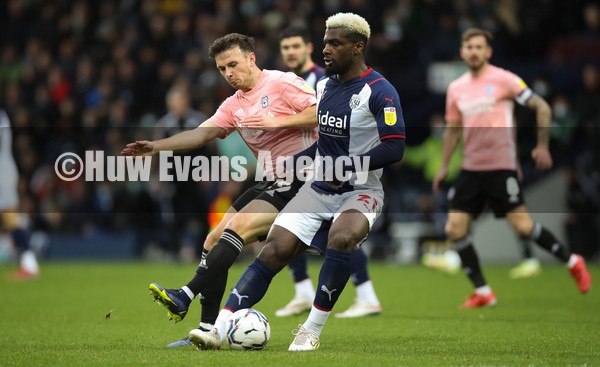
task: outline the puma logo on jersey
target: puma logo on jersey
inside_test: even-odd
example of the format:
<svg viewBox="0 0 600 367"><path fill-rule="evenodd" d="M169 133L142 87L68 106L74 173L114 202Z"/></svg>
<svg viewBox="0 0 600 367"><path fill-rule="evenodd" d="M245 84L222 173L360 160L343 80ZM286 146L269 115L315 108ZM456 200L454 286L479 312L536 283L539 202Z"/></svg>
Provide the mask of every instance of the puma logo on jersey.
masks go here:
<svg viewBox="0 0 600 367"><path fill-rule="evenodd" d="M237 290L238 289L234 288L233 289L231 293L237 297L238 297L238 305L241 305L243 298L248 298L248 296L246 295L240 295Z"/></svg>
<svg viewBox="0 0 600 367"><path fill-rule="evenodd" d="M322 285L321 288L321 290L328 294L329 300L330 301L332 301L331 297L333 292L337 291L337 289L329 290L328 289L325 285Z"/></svg>

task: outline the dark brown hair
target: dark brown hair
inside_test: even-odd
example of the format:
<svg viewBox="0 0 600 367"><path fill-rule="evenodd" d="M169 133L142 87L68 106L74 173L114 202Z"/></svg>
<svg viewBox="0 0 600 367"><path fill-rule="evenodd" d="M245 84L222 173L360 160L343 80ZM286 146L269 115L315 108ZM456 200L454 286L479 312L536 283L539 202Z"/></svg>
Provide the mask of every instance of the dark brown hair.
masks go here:
<svg viewBox="0 0 600 367"><path fill-rule="evenodd" d="M307 27L302 25L295 25L287 28L282 31L279 36L280 43L284 39L294 37L301 37L305 43L311 42L311 39L309 31Z"/></svg>
<svg viewBox="0 0 600 367"><path fill-rule="evenodd" d="M237 33L231 33L226 35L215 40L209 49L209 57L213 58L217 55L238 46L243 53L247 54L254 51L254 47L255 43L253 37L248 36Z"/></svg>
<svg viewBox="0 0 600 367"><path fill-rule="evenodd" d="M479 36L483 36L486 40L488 46L491 46L491 42L493 41L493 37L492 33L486 30L479 28L469 28L462 33L461 42L465 42L472 38L472 37Z"/></svg>

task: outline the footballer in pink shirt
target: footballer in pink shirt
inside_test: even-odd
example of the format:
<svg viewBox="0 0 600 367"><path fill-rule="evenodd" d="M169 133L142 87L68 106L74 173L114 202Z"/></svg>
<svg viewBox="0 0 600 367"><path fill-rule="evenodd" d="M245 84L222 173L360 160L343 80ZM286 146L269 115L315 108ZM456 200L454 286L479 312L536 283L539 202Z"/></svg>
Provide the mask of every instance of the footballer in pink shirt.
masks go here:
<svg viewBox="0 0 600 367"><path fill-rule="evenodd" d="M476 77L471 71L464 74L450 84L447 94L446 121L459 122L462 129L465 156L463 163L463 169L473 171L498 170L516 170L517 164L514 128L515 128L513 111L515 102L525 105L534 97L532 91L518 76L504 69L488 64ZM545 146L541 145L540 150L543 154L542 168L549 167L552 162ZM549 120L546 116L543 121Z"/></svg>
<svg viewBox="0 0 600 367"><path fill-rule="evenodd" d="M515 102L535 110L538 129L537 144L531 154L538 169L551 169L553 162L548 148L551 110L548 104L536 94L515 74L489 64L492 53L492 34L484 29L470 28L462 34L460 55L469 70L449 85L446 100L446 126L444 140L442 167L433 182L433 190L438 194L440 183L446 178L448 163L462 133L462 142L464 159L461 173L448 192L450 210L445 228L447 238L454 242L465 272L474 286L474 291L463 305L464 308L495 306L497 299L485 279L470 234L471 222L489 205L496 217L505 217L520 236L529 238L567 265L581 293L587 293L591 284L591 278L582 257L571 253L567 246L559 242L551 232L540 224L533 221L525 205L516 172L515 142L513 110Z"/></svg>
<svg viewBox="0 0 600 367"><path fill-rule="evenodd" d="M314 90L301 78L290 72L262 70L257 66L253 38L242 34L232 33L217 39L209 48L209 56L215 60L216 66L228 83L237 91L223 102L214 115L203 122L195 129L182 132L165 139L153 141L138 141L128 144L122 151L122 155L139 156L153 155L161 151L180 151L198 148L217 138L224 138L236 129L256 156L262 151L269 153L273 164L279 156L292 156L315 144L317 137L316 95ZM219 224L206 238L201 261L193 278L185 285L178 289L166 289L153 282L149 287L153 298L168 309L169 318L179 321L185 317L191 302L198 294L202 294L202 318L198 328L210 331L216 319L226 284L228 271L244 246L266 235L277 214L297 192L303 182L266 181L258 183L240 196L229 209ZM192 345L187 337L168 346Z"/></svg>
<svg viewBox="0 0 600 367"><path fill-rule="evenodd" d="M316 98L314 90L301 78L290 72L284 72L273 70L262 70L256 83L252 89L247 91L239 89L235 94L224 101L213 116L202 125L209 123L224 129L227 134L237 130L256 157L260 151L269 152L273 162L280 156L291 156L313 145L317 138L317 131L313 127L295 128L281 128L286 126L281 124L273 117L280 116L293 116L316 104Z"/></svg>

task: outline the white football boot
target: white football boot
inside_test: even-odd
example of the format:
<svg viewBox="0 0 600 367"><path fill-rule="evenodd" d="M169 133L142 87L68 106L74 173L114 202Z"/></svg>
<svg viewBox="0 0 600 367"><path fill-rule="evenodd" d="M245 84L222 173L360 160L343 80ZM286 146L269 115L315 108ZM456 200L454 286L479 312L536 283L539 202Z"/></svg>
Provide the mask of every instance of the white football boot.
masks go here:
<svg viewBox="0 0 600 367"><path fill-rule="evenodd" d="M194 329L190 331L189 336L189 340L200 350L209 350L220 349L221 345L221 340L217 329L214 328L210 331L206 332L199 329Z"/></svg>
<svg viewBox="0 0 600 367"><path fill-rule="evenodd" d="M299 315L304 313L310 311L312 306L313 300L306 299L298 297L294 297L289 303L282 308L276 311L274 316L281 317L285 317Z"/></svg>
<svg viewBox="0 0 600 367"><path fill-rule="evenodd" d="M358 299L356 299L354 303L345 311L340 313L335 314L335 318L356 318L368 316L374 316L380 314L382 310L381 306L379 304L375 305L370 305Z"/></svg>
<svg viewBox="0 0 600 367"><path fill-rule="evenodd" d="M290 345L288 351L311 351L319 349L320 345L319 337L315 335L310 332L300 323L297 330L292 331L292 334L296 336L293 341Z"/></svg>

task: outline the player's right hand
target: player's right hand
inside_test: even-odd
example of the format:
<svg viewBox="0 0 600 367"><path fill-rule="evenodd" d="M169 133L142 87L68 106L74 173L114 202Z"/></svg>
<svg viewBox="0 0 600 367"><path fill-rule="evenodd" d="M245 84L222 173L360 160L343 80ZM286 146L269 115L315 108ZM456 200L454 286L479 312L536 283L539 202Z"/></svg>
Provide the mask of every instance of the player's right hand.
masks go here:
<svg viewBox="0 0 600 367"><path fill-rule="evenodd" d="M440 190L439 190L441 181L444 181L447 175L447 169L443 168L438 172L438 173L433 180L432 185L433 192L436 194L439 194Z"/></svg>
<svg viewBox="0 0 600 367"><path fill-rule="evenodd" d="M553 162L552 157L547 147L548 146L541 146L537 145L533 150L531 154L532 158L534 161L537 169L544 170L548 170L552 168Z"/></svg>
<svg viewBox="0 0 600 367"><path fill-rule="evenodd" d="M257 116L251 116L246 118L241 121L244 126L250 129L260 130L269 132L276 131L278 128L274 117L271 117L263 115Z"/></svg>
<svg viewBox="0 0 600 367"><path fill-rule="evenodd" d="M125 146L121 152L121 155L128 156L148 156L152 155L156 153L154 149L154 142L143 140L145 141L137 141L133 143L130 143Z"/></svg>

